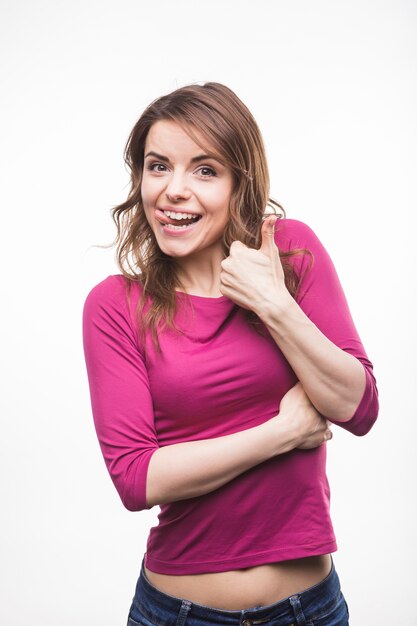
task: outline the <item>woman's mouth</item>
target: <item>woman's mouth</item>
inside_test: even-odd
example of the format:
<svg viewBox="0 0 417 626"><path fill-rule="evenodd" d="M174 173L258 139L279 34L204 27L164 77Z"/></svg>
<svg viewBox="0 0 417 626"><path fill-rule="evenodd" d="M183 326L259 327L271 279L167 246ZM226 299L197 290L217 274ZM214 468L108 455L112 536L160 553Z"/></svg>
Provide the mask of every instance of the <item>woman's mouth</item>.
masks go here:
<svg viewBox="0 0 417 626"><path fill-rule="evenodd" d="M165 211L158 209L155 212L157 218L161 223L163 232L174 235L184 234L194 229L197 224L202 218L202 216L198 214L187 213L183 212Z"/></svg>

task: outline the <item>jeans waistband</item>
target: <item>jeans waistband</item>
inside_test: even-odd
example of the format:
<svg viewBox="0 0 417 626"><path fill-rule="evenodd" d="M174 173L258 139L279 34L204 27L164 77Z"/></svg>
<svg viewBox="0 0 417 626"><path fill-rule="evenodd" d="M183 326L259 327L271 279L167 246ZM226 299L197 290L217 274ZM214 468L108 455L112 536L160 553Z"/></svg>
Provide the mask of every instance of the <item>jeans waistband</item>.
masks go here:
<svg viewBox="0 0 417 626"><path fill-rule="evenodd" d="M323 599L328 598L329 607L333 604L340 591L340 581L334 565L333 558L330 572L322 581L298 593L270 605L230 611L206 606L167 594L159 590L147 579L144 567L145 558L143 558L140 575L138 579L134 601L142 610L146 610L146 606L158 606L168 613L174 618L179 612L186 601L192 608L192 613L194 617L203 621L210 615L212 623L238 625L243 617L254 621L288 617L290 620L294 614L293 606L296 600L300 598L304 610L308 611L309 605L313 606L317 599L318 593Z"/></svg>

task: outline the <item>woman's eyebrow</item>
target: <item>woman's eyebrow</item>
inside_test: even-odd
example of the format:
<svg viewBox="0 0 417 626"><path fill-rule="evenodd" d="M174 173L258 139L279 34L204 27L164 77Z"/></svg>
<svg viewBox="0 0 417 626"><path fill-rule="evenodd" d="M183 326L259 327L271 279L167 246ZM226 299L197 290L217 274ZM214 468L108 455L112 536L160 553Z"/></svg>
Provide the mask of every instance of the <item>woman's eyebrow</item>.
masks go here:
<svg viewBox="0 0 417 626"><path fill-rule="evenodd" d="M193 163L208 159L212 159L216 160L220 163L222 163L222 161L215 155L206 154L202 154L192 158L190 162ZM169 162L169 158L165 156L159 154L153 151L149 151L145 156L145 158L150 157L148 156L153 156L157 158L162 161Z"/></svg>

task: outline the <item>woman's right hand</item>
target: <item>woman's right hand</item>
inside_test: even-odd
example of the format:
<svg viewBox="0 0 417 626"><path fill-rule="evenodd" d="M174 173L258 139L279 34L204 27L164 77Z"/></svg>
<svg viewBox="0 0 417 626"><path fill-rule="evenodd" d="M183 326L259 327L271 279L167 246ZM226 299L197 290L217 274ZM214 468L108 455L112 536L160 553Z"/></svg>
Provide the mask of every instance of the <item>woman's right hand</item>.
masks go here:
<svg viewBox="0 0 417 626"><path fill-rule="evenodd" d="M279 414L272 419L279 420L281 427L286 427L292 435L294 439L294 443L293 448L306 449L316 448L326 441L332 438L332 433L329 427L329 423L316 409L311 402L304 390L300 382L297 382L283 397L280 403Z"/></svg>

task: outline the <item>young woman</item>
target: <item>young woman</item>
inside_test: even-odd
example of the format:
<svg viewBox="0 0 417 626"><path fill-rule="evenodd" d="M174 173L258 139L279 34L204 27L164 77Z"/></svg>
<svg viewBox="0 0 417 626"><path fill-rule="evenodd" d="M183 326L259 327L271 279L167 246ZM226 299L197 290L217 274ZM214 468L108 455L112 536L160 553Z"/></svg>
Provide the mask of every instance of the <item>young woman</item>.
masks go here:
<svg viewBox="0 0 417 626"><path fill-rule="evenodd" d="M337 548L329 513L329 488L326 476L326 441L331 438L330 422L361 436L368 432L378 415L378 394L372 367L354 325L332 261L315 233L304 222L286 218L281 206L269 197L269 175L261 133L249 110L228 87L214 82L183 87L150 103L132 130L124 155L131 172L131 189L127 200L112 211L117 230L119 274L110 275L89 291L83 311L83 341L96 431L107 468L125 507L134 512L160 505L159 524L151 529L128 619L128 625L285 625L348 625L348 611L331 555Z"/></svg>

